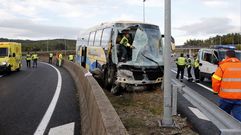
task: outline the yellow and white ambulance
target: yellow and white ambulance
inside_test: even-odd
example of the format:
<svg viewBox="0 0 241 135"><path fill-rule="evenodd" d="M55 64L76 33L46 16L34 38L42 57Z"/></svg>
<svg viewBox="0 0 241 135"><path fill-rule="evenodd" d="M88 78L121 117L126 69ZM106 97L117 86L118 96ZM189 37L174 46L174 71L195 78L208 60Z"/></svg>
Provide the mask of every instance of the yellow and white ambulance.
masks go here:
<svg viewBox="0 0 241 135"><path fill-rule="evenodd" d="M21 65L22 55L21 45L20 43L12 42L0 42L0 73L5 72L15 71L19 71L21 69Z"/></svg>

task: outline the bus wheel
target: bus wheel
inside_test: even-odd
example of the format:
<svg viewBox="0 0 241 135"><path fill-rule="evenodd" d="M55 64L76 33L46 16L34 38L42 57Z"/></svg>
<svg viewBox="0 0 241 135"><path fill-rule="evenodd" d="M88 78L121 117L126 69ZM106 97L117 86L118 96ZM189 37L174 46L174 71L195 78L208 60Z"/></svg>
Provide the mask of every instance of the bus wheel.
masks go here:
<svg viewBox="0 0 241 135"><path fill-rule="evenodd" d="M113 85L114 80L117 80L114 78L115 74L115 69L113 68L109 68L107 69L106 67L104 74L104 87L108 90L110 90L112 85Z"/></svg>

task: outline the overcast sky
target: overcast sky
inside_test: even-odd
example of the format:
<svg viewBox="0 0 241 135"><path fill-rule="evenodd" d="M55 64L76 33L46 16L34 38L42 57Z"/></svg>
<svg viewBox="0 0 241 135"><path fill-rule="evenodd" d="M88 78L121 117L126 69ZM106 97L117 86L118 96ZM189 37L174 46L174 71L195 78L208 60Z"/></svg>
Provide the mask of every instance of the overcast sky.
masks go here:
<svg viewBox="0 0 241 135"><path fill-rule="evenodd" d="M143 17L142 10L143 0L0 0L0 37L19 39L42 39L65 38L69 38L76 39L79 32L83 30L103 22L107 22L121 20L131 20L142 21ZM182 45L187 39L203 39L217 34L222 35L231 32L240 32L240 0L172 0L172 34L176 40L176 44ZM146 0L145 4L146 6L146 22L159 25L162 33L164 28L164 0Z"/></svg>

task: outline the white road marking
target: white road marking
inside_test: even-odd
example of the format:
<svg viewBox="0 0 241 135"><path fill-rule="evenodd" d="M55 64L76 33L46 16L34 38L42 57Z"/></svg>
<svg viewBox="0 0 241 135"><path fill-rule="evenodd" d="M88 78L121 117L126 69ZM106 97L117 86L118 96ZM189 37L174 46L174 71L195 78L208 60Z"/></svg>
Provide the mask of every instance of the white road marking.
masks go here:
<svg viewBox="0 0 241 135"><path fill-rule="evenodd" d="M50 120L56 105L60 94L62 83L62 78L60 73L58 69L51 65L50 64L41 62L42 63L50 66L56 70L58 75L58 81L56 90L52 100L46 112L34 134L35 135L43 135Z"/></svg>
<svg viewBox="0 0 241 135"><path fill-rule="evenodd" d="M210 121L199 109L191 107L187 107L200 119L201 119L205 120Z"/></svg>
<svg viewBox="0 0 241 135"><path fill-rule="evenodd" d="M214 91L210 88L200 83L195 83L198 85L212 92ZM171 71L175 73L176 73L178 72L172 69ZM184 78L187 79L188 79L188 77L184 75Z"/></svg>
<svg viewBox="0 0 241 135"><path fill-rule="evenodd" d="M73 122L68 124L67 124L52 128L50 130L48 135L74 135L74 129L75 123Z"/></svg>

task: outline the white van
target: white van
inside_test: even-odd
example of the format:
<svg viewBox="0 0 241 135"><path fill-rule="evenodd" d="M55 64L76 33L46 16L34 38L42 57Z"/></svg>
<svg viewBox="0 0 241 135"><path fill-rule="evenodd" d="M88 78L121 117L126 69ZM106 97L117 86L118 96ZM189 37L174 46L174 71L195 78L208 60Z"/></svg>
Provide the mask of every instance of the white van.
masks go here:
<svg viewBox="0 0 241 135"><path fill-rule="evenodd" d="M206 78L211 78L211 77L214 73L216 70L218 66L218 63L224 59L225 59L225 54L227 50L228 49L200 49L198 53L198 57L200 65L200 81L203 81L205 77ZM236 57L240 59L241 61L241 51L237 50L235 50L236 54Z"/></svg>

